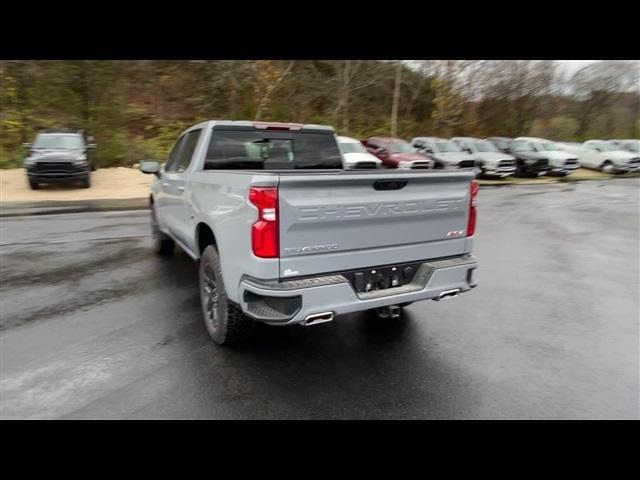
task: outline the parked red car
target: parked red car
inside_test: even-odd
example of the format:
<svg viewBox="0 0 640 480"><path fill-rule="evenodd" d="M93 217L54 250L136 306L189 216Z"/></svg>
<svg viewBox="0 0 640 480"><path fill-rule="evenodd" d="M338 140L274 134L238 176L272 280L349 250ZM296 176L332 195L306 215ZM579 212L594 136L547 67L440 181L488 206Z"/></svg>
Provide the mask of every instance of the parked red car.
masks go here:
<svg viewBox="0 0 640 480"><path fill-rule="evenodd" d="M433 160L417 152L415 148L409 143L401 139L386 137L372 137L362 142L370 153L374 155L382 161L384 166L388 168L413 169L422 169L433 168L434 163Z"/></svg>

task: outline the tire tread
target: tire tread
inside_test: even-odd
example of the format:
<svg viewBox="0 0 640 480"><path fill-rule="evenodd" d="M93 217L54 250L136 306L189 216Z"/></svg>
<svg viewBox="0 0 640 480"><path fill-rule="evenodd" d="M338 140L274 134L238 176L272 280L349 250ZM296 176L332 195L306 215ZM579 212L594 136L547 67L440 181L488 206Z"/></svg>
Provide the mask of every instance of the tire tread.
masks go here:
<svg viewBox="0 0 640 480"><path fill-rule="evenodd" d="M222 276L221 267L218 253L213 245L209 245L204 250L201 257L201 262L207 262L211 264L216 283L216 287L218 292L218 304L220 320L220 324L218 330L214 333L207 328L212 339L217 343L221 345L238 343L249 337L253 330L254 326L254 321L245 315L239 306L228 299ZM202 275L202 265L200 269L200 275ZM203 319L206 313L203 309Z"/></svg>

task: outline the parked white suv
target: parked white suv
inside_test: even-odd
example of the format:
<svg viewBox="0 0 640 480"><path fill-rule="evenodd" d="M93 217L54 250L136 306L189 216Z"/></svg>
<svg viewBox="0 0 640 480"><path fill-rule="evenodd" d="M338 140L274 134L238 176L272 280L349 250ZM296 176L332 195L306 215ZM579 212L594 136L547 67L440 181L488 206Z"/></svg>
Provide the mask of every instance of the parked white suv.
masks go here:
<svg viewBox="0 0 640 480"><path fill-rule="evenodd" d="M343 158L343 165L345 169L364 168L380 168L382 164L382 161L367 151L366 147L358 140L350 137L338 136L337 139L339 148Z"/></svg>
<svg viewBox="0 0 640 480"><path fill-rule="evenodd" d="M636 153L621 149L613 143L601 140L588 140L578 147L565 144L565 150L577 155L582 166L593 169L597 169L603 172L608 173L636 171L640 169L640 156Z"/></svg>

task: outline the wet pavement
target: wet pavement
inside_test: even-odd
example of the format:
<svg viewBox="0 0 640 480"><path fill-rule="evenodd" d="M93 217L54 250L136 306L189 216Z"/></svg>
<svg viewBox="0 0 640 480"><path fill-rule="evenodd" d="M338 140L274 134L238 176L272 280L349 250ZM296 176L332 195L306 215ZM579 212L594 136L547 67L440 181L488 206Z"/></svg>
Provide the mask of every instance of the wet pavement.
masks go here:
<svg viewBox="0 0 640 480"><path fill-rule="evenodd" d="M0 218L0 310L1 388L0 417L5 418L218 418L248 419L581 418L639 418L639 245L640 181L621 180L481 189L479 197L479 222L474 253L479 258L478 289L444 302L427 301L410 305L401 319L382 321L364 313L341 316L333 322L310 327L271 327L259 324L249 341L236 347L219 347L209 340L200 316L195 263L179 249L171 259L155 257L150 248L148 211L100 212Z"/></svg>

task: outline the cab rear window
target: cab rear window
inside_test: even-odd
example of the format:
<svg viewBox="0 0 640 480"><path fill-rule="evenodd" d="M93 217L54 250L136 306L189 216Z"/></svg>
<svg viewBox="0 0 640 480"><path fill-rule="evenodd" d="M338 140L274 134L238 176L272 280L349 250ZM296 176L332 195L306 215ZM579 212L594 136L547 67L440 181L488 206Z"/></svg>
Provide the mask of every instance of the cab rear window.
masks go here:
<svg viewBox="0 0 640 480"><path fill-rule="evenodd" d="M294 131L220 130L214 130L208 149L204 165L204 170L282 170L305 169L342 169L342 159L334 134L329 132L325 133Z"/></svg>

